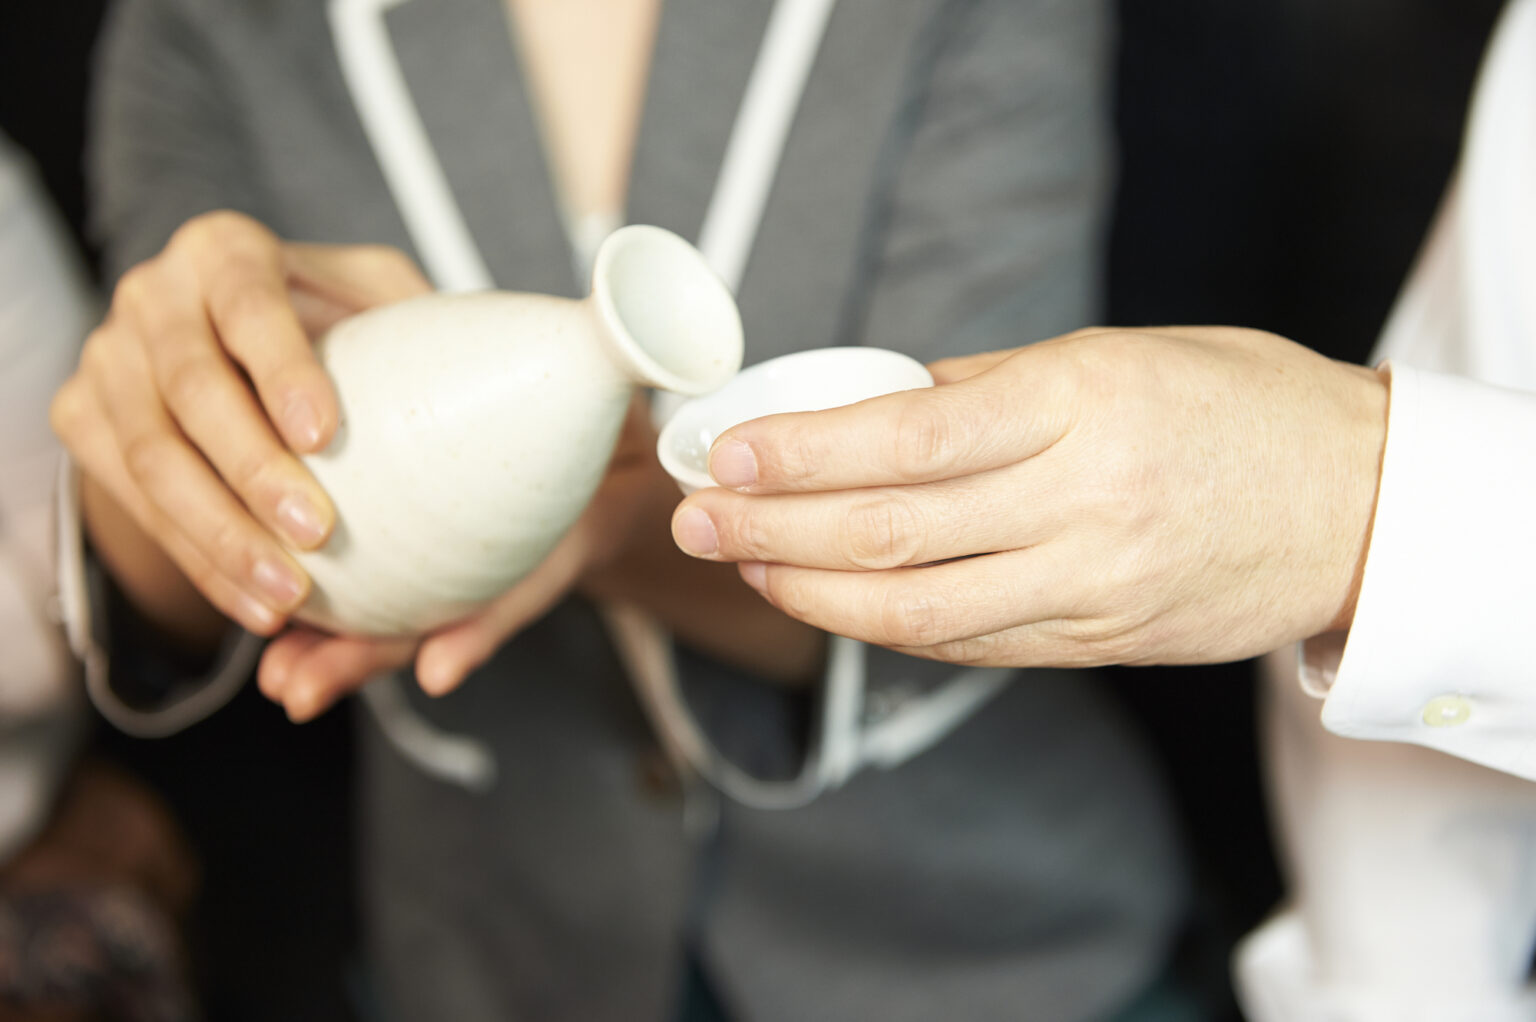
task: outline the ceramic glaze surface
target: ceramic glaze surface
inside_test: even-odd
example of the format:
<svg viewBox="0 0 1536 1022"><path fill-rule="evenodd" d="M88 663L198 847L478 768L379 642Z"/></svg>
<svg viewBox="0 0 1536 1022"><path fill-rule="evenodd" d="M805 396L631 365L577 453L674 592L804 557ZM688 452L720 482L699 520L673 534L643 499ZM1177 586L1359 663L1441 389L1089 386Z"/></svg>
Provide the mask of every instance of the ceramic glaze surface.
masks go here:
<svg viewBox="0 0 1536 1022"><path fill-rule="evenodd" d="M933 379L924 365L899 352L867 347L845 347L808 350L776 358L746 369L719 390L681 405L658 438L658 458L685 493L716 485L708 473L708 453L717 436L736 424L766 415L798 411L813 411L843 406L890 393L933 386Z"/></svg>
<svg viewBox="0 0 1536 1022"><path fill-rule="evenodd" d="M415 634L465 616L502 593L539 563L586 507L602 478L636 383L701 394L727 380L741 364L741 326L729 293L687 243L657 228L633 227L614 233L599 252L592 296L584 302L516 292L428 296L363 313L340 324L318 344L320 357L337 386L342 424L332 445L304 461L338 507L336 532L320 551L296 554L315 585L299 618L332 631L366 634Z"/></svg>

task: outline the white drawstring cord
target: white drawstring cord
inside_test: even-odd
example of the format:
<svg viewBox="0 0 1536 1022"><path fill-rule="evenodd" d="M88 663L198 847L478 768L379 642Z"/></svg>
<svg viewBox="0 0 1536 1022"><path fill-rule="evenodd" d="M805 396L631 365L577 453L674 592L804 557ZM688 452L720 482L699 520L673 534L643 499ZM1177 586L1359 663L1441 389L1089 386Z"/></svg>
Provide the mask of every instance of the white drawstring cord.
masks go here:
<svg viewBox="0 0 1536 1022"><path fill-rule="evenodd" d="M786 140L836 0L779 0L775 3L727 145L717 181L699 233L698 247L717 274L735 293L739 287L782 156Z"/></svg>
<svg viewBox="0 0 1536 1022"><path fill-rule="evenodd" d="M431 776L473 791L486 791L494 785L497 774L496 758L487 745L479 740L435 727L409 705L404 686L408 683L397 674L375 679L361 690L362 701L372 713L386 739L405 757Z"/></svg>
<svg viewBox="0 0 1536 1022"><path fill-rule="evenodd" d="M79 494L79 475L72 462L66 457L60 459L56 492L57 523L56 550L59 583L58 610L70 648L82 664L87 696L103 717L122 732L138 738L158 738L174 734L212 714L229 702L246 682L261 650L261 639L236 628L227 635L216 658L213 680L167 707L148 712L129 707L111 690L109 660L91 632L96 609L92 604L85 560L83 528Z"/></svg>
<svg viewBox="0 0 1536 1022"><path fill-rule="evenodd" d="M409 0L331 0L328 10L341 70L379 166L428 275L439 290L456 292L492 289L494 282L453 193L427 133L390 40L383 14Z"/></svg>
<svg viewBox="0 0 1536 1022"><path fill-rule="evenodd" d="M863 702L864 650L861 644L836 636L829 637L828 663L815 742L797 777L787 782L764 782L737 768L711 744L683 703L669 634L653 618L634 607L606 607L603 611L615 646L674 765L698 774L726 795L747 806L762 809L790 809L808 804L829 786L837 786L857 768L858 719ZM737 292L783 155L784 147L836 0L776 0L733 126L699 237L698 250L733 293ZM652 411L659 427L680 404L673 395L658 394Z"/></svg>

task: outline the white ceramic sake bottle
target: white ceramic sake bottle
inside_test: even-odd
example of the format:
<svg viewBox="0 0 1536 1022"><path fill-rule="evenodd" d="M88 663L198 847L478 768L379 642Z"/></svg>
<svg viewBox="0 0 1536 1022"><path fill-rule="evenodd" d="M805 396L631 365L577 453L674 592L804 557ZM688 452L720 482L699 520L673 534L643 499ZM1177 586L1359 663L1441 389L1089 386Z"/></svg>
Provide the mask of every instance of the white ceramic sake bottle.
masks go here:
<svg viewBox="0 0 1536 1022"><path fill-rule="evenodd" d="M729 291L690 244L658 227L636 226L618 230L604 242L596 258L591 295L585 301L504 292L428 296L365 312L338 325L317 346L340 395L341 427L329 448L304 460L338 508L336 531L321 550L296 555L313 580L313 594L297 616L303 621L336 632L379 635L419 633L467 615L496 597L538 564L585 508L604 474L636 384L699 395L720 386L740 368L743 339L739 316Z"/></svg>

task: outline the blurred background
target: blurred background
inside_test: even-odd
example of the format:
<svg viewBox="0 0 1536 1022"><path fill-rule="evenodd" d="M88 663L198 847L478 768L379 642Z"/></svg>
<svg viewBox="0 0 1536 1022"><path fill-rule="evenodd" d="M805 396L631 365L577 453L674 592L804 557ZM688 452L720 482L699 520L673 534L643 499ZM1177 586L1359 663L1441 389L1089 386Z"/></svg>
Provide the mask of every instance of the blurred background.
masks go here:
<svg viewBox="0 0 1536 1022"><path fill-rule="evenodd" d="M1417 248L1453 165L1471 82L1501 0L1281 0L1260 4L1210 0L1123 0L1120 6L1118 109L1120 181L1107 275L1109 318L1115 324L1227 323L1270 329L1337 358L1364 361ZM349 1019L356 943L349 799L353 755L347 705L300 729L249 690L234 704L184 735L156 742L131 740L97 725L90 740L95 754L139 778L165 801L201 865L201 890L191 914L192 971L210 1019ZM1226 950L1270 909L1281 891L1263 811L1254 729L1253 671L1245 664L1197 669L1140 669L1115 672L1116 692L1144 724L1173 781L1200 875L1199 909L1187 942L1184 967L1197 982L1224 989ZM88 61L105 0L9 0L0 6L0 129L27 150L85 252L80 151Z"/></svg>

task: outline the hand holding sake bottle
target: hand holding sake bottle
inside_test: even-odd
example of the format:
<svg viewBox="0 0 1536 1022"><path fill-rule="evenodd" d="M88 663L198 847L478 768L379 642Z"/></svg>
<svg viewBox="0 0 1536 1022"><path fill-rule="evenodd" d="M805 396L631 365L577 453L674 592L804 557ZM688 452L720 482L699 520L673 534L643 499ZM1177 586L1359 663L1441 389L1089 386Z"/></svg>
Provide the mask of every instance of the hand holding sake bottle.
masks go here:
<svg viewBox="0 0 1536 1022"><path fill-rule="evenodd" d="M79 369L55 399L54 423L86 477L82 495L87 527L104 563L151 622L186 641L207 641L227 616L260 635L276 635L292 619L318 626L290 628L268 647L259 675L263 690L305 720L373 674L412 661L428 691L448 691L509 636L582 581L597 578L625 549L654 477L671 503L676 494L649 454L655 438L631 401L636 382L696 393L716 387L740 366L741 330L730 295L685 242L651 227L618 232L599 256L594 297L585 302L527 295L436 296L406 256L385 248L286 244L248 217L218 212L188 222L158 257L129 272L117 288L110 316L88 341Z"/></svg>

